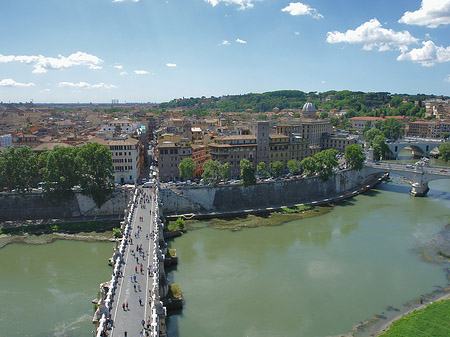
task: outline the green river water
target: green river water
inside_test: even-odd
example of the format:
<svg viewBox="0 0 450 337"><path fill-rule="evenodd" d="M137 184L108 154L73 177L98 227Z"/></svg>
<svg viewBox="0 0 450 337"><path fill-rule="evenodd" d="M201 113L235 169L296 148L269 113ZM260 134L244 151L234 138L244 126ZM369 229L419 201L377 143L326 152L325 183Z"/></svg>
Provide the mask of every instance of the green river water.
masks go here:
<svg viewBox="0 0 450 337"><path fill-rule="evenodd" d="M168 322L170 336L192 337L215 336L247 336L251 337L278 336L332 336L349 333L356 324L383 312L388 316L387 306L403 309L403 304L448 283L444 269L449 265L426 262L421 258L420 247L450 222L450 179L430 182L431 190L426 198L415 198L408 195L409 187L396 178L393 183L381 184L378 188L335 207L331 212L317 217L293 221L280 226L252 228L236 232L206 228L207 222L199 223L200 228L172 241L171 246L177 249L180 265L168 275L172 282L179 283L184 293L185 306L182 313L172 316Z"/></svg>
<svg viewBox="0 0 450 337"><path fill-rule="evenodd" d="M93 324L92 325L93 305L90 301L97 296L100 282L109 281L112 270L107 264L108 258L112 256L113 243L91 243L76 241L56 241L50 244L36 245L12 244L0 249L0 336L4 337L17 336L33 336L38 337L61 336L92 336Z"/></svg>
<svg viewBox="0 0 450 337"><path fill-rule="evenodd" d="M450 222L450 180L440 180L429 183L431 189L427 198L414 198L408 195L409 187L396 178L392 183L382 184L377 188L335 207L332 211L321 216L294 221L278 226L247 229L237 232L207 228L207 222L196 223L198 228L171 242L179 257L179 266L168 274L171 281L179 283L184 293L185 305L182 313L171 316L168 322L169 336L191 337L240 336L258 337L271 336L334 336L350 332L354 325L385 311L389 305L402 309L402 304L448 284L444 270L449 265L426 262L422 259L420 247ZM97 296L99 283L109 280L111 269L107 264L113 246L109 243L88 243L76 241L58 241L44 245L26 245L12 244L0 249L0 337L19 336L91 336L93 307L91 300Z"/></svg>

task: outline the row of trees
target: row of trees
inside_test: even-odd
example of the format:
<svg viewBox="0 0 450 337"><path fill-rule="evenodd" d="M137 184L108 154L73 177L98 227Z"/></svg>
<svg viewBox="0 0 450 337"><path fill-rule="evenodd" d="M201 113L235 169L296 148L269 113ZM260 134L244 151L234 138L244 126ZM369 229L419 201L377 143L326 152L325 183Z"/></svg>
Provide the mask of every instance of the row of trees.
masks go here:
<svg viewBox="0 0 450 337"><path fill-rule="evenodd" d="M50 200L57 201L70 198L73 194L72 187L80 186L83 194L91 196L98 206L104 203L112 191L114 186L112 182L114 172L111 153L108 148L96 143L92 143L77 147L64 147L56 146L52 151L44 151L39 156L28 147L15 148L11 147L0 153L0 186L24 194L42 182L43 191Z"/></svg>
<svg viewBox="0 0 450 337"><path fill-rule="evenodd" d="M339 163L337 159L338 151L334 149L328 149L318 153L313 157L308 157L302 160L300 169L299 161L295 159L291 159L286 165L289 173L294 174L301 172L301 167L304 173L308 176L318 175L322 180L327 181ZM229 179L230 175L230 167L228 163L222 165L217 161L209 160L204 163L202 177L206 184L217 185L220 181ZM359 170L362 169L365 158L361 145L354 144L347 147L345 153L345 159L349 167ZM257 175L261 178L266 178L270 175L274 177L280 177L283 173L285 168L282 161L270 162L268 169L265 162L261 162L257 165L256 170ZM256 183L256 176L251 162L245 158L240 161L240 175L243 185L248 186ZM194 161L190 158L185 158L179 165L180 178L189 179L193 177L195 166Z"/></svg>

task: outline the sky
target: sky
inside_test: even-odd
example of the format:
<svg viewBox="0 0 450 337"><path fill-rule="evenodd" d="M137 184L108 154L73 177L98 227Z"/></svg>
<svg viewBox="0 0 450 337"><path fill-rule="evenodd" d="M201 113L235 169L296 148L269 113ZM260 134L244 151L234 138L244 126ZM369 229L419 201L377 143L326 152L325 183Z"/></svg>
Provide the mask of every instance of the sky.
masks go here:
<svg viewBox="0 0 450 337"><path fill-rule="evenodd" d="M333 90L384 91L394 93L450 95L450 0L305 0L301 2L293 0L13 0L0 2L2 17L0 21L0 102L68 103L107 103L116 98L121 103L161 102L183 97L220 96L290 89L308 92Z"/></svg>

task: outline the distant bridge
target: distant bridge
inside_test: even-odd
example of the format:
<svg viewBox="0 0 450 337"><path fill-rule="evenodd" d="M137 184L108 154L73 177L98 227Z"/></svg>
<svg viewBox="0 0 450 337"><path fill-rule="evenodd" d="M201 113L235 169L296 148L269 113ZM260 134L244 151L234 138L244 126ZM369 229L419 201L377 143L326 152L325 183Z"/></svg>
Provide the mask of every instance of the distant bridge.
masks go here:
<svg viewBox="0 0 450 337"><path fill-rule="evenodd" d="M370 160L365 163L366 167L376 172L395 172L407 179L412 187L410 193L415 196L420 197L425 196L429 190L428 183L433 180L444 179L450 179L450 168L444 167L429 166L425 165L423 161L419 162L414 165L406 165L388 162L375 162Z"/></svg>
<svg viewBox="0 0 450 337"><path fill-rule="evenodd" d="M394 157L394 158L398 158L399 153L406 147L410 147L414 152L414 154L429 157L430 152L434 149L438 147L445 142L444 140L410 137L405 137L407 138L400 139L394 142L387 143L390 151Z"/></svg>

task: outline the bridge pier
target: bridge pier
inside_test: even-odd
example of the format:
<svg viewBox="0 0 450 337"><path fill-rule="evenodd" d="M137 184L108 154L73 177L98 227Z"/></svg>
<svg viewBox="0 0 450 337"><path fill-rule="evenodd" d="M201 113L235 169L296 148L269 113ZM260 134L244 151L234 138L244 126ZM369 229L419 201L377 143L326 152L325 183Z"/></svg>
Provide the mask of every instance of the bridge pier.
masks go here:
<svg viewBox="0 0 450 337"><path fill-rule="evenodd" d="M421 184L419 183L413 183L412 186L410 193L412 195L415 197L422 197L426 196L427 192L429 191L428 182L426 182Z"/></svg>

